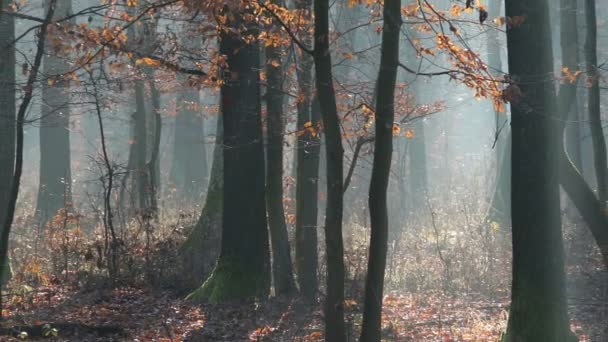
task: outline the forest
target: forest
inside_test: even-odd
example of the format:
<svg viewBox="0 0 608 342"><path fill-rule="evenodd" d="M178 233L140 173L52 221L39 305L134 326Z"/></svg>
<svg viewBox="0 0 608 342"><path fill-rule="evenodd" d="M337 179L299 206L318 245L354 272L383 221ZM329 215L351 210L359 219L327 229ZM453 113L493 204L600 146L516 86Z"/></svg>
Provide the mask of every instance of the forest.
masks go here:
<svg viewBox="0 0 608 342"><path fill-rule="evenodd" d="M608 109L608 0L0 0L0 341L217 341L608 342L608 155L604 127Z"/></svg>

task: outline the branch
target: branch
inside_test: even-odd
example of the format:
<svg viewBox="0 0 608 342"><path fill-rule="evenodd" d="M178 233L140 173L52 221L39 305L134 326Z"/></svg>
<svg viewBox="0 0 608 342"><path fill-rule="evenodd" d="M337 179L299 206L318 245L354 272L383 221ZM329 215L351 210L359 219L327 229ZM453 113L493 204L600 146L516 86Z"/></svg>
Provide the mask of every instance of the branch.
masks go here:
<svg viewBox="0 0 608 342"><path fill-rule="evenodd" d="M360 154L360 151L364 144L374 141L375 137L374 136L370 137L360 137L357 141L350 166L346 177L344 182L343 189L343 195L346 191L351 181L357 161Z"/></svg>
<svg viewBox="0 0 608 342"><path fill-rule="evenodd" d="M458 71L453 70L449 70L429 73L416 71L408 67L401 62L397 64L406 71L416 75L429 76L450 75L451 75L457 72Z"/></svg>
<svg viewBox="0 0 608 342"><path fill-rule="evenodd" d="M312 56L314 54L314 50L307 47L299 40L291 30L274 11L269 8L266 4L260 3L260 6L267 10L276 21L280 24L290 37L295 44L301 49L305 52Z"/></svg>

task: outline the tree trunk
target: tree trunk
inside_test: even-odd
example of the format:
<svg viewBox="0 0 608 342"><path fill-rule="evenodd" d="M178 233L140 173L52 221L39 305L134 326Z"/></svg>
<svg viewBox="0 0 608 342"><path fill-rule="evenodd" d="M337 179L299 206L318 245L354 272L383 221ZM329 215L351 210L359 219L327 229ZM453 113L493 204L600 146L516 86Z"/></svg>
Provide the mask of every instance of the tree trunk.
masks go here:
<svg viewBox="0 0 608 342"><path fill-rule="evenodd" d="M567 94L567 97L573 99L562 106L560 102L560 109L562 118L566 118L567 123L565 127L567 153L573 161L576 168L582 170L583 165L582 161L581 140L581 121L579 115L577 99L577 90L578 80L574 82L562 82L559 89L559 100L557 101L562 101L562 97ZM560 40L562 60L562 67L567 67L572 72L576 72L579 67L578 49L579 45L578 32L578 5L576 0L560 0L560 32L561 40Z"/></svg>
<svg viewBox="0 0 608 342"><path fill-rule="evenodd" d="M255 42L245 43L230 32L222 31L220 38L220 53L226 55L229 70L224 70L225 79L221 89L221 107L224 129L224 169L224 185L221 252L213 272L201 287L189 296L191 300L217 302L242 299L253 297L264 298L269 294L270 282L269 272L270 268L264 180L265 174L261 116L260 90L259 81L260 55L259 44ZM228 26L235 29L248 24L247 31L240 33L257 35L257 29L251 27L251 23L243 23L239 14L235 13L234 22L228 22Z"/></svg>
<svg viewBox="0 0 608 342"><path fill-rule="evenodd" d="M511 222L510 197L511 157L511 135L509 127L509 119L506 114L495 111L495 142L494 146L496 158L496 174L495 185L486 219L487 222L496 222L503 226L509 226ZM501 57L501 42L498 29L491 29L488 34L488 64L494 77L499 77L503 69ZM495 18L501 15L502 0L496 0L488 2L488 12L489 18Z"/></svg>
<svg viewBox="0 0 608 342"><path fill-rule="evenodd" d="M567 310L558 181L559 139L559 126L557 122L554 85L550 76L553 72L548 6L546 1L506 0L506 16L512 18L523 15L526 19L522 25L507 27L507 36L509 68L513 82L510 87L519 87L522 95L511 99L512 118L511 122L512 140L512 217L513 273L511 305L506 333L502 342L571 341Z"/></svg>
<svg viewBox="0 0 608 342"><path fill-rule="evenodd" d="M185 200L185 202L200 201L205 186L208 182L208 172L206 150L203 127L204 121L202 111L199 109L201 102L198 88L185 86L181 91L178 102L178 110L175 122L172 169L171 170L171 180L176 189L176 197ZM183 77L180 81L184 82Z"/></svg>
<svg viewBox="0 0 608 342"><path fill-rule="evenodd" d="M272 251L272 268L274 284L274 292L276 296L293 294L296 290L293 274L292 264L283 204L283 111L283 84L281 56L281 49L271 45L265 48L266 56L266 63L267 87L266 92L267 114L267 147L266 152L267 162L266 185L266 196Z"/></svg>
<svg viewBox="0 0 608 342"><path fill-rule="evenodd" d="M296 169L296 205L295 252L297 276L300 292L307 302L314 302L318 289L318 280L317 276L318 260L317 248L318 208L319 165L320 151L320 139L319 135L304 129L308 122L315 128L320 119L320 112L312 110L312 73L313 61L311 56L303 52L301 56L297 70L298 83L301 100L297 105L297 130L304 130L297 136L296 155L297 162ZM296 2L297 9L304 11L310 11L313 3L309 0L301 0ZM311 36L303 29L299 39L309 47L312 41ZM305 12L309 15L304 20L312 20L310 12Z"/></svg>
<svg viewBox="0 0 608 342"><path fill-rule="evenodd" d="M384 0L383 21L380 68L377 83L374 155L369 195L369 206L371 222L371 235L365 292L363 320L360 342L381 342L381 316L388 236L388 220L387 193L392 157L393 143L394 97L399 55L399 36L401 24L400 0Z"/></svg>
<svg viewBox="0 0 608 342"><path fill-rule="evenodd" d="M147 129L147 115L145 105L145 84L143 80L136 80L135 87L135 91L136 111L133 119L134 131L134 135L132 142L135 146L132 151L135 152L134 163L135 169L130 171L134 178L133 181L134 187L133 191L137 197L136 209L140 210L144 210L150 207L149 196L149 177L147 165L148 136Z"/></svg>
<svg viewBox="0 0 608 342"><path fill-rule="evenodd" d="M604 263L608 268L608 217L604 209L604 203L597 198L577 167L576 162L571 159L564 146L561 150L560 163L560 183L576 207L591 231L603 257ZM562 9L562 56L564 66L569 68L573 73L577 65L576 23L577 19L576 2L571 0L563 0L561 5ZM561 122L567 122L569 117L578 117L576 104L576 84L565 83L560 86L559 105L561 111ZM565 125L561 124L562 133ZM572 116L569 109L573 110Z"/></svg>
<svg viewBox="0 0 608 342"><path fill-rule="evenodd" d="M23 167L24 126L26 113L33 96L34 85L37 79L39 70L43 57L48 27L55 13L57 0L49 0L47 13L39 31L35 57L30 69L24 89L23 98L16 115L14 167L11 177L10 186L6 208L1 209L5 212L4 220L0 232L0 275L5 275L10 271L6 268L11 266L8 261L8 255L9 239L12 226L19 193L21 179ZM3 317L2 296L0 296L0 321Z"/></svg>
<svg viewBox="0 0 608 342"><path fill-rule="evenodd" d="M597 186L598 198L604 207L608 198L608 172L606 144L603 131L600 109L599 76L597 68L597 25L595 5L595 0L585 0L586 35L585 48L585 57L587 76L587 81L589 85L588 94L588 102L589 122L593 146L593 156L597 182Z"/></svg>
<svg viewBox="0 0 608 342"><path fill-rule="evenodd" d="M6 209L10 200L10 191L15 162L15 133L16 111L16 99L15 84L16 80L15 69L15 49L12 43L15 37L15 32L14 17L10 15L2 15L0 18L0 166L0 207L0 224L6 221ZM0 288L10 279L10 267L8 267L4 273L0 275Z"/></svg>
<svg viewBox="0 0 608 342"><path fill-rule="evenodd" d="M47 49L43 59L43 73L46 78L42 85L42 99L40 125L40 164L39 187L36 214L39 222L44 225L49 220L62 208L71 206L70 132L69 128L70 115L69 105L70 99L67 81L63 80L63 74L70 70L65 57L56 55L51 49ZM57 20L71 14L72 10L71 0L59 0L57 4L53 20ZM52 45L48 41L46 45Z"/></svg>
<svg viewBox="0 0 608 342"><path fill-rule="evenodd" d="M327 269L327 295L325 305L325 340L335 342L342 342L346 340L346 336L344 320L344 283L345 277L342 226L343 202L343 156L342 137L336 103L335 91L333 86L332 65L329 47L329 0L314 0L314 57L316 76L316 88L322 115L326 141L327 205L325 219L325 230Z"/></svg>

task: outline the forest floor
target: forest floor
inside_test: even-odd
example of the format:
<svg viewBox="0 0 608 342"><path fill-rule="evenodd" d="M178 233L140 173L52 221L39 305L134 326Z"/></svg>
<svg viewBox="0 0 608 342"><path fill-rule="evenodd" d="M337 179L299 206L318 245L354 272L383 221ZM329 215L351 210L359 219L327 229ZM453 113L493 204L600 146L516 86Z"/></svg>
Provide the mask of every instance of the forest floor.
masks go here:
<svg viewBox="0 0 608 342"><path fill-rule="evenodd" d="M67 287L38 288L27 300L13 300L8 303L8 319L2 324L0 341L19 341L14 336L23 330L28 332L28 340L41 340L42 325L47 323L58 330L58 336L44 339L60 341L323 341L323 331L321 305L312 310L297 299L272 299L265 302L223 305L193 305L172 292L130 287L84 291ZM469 341L497 341L505 327L508 310L508 291L495 293L491 296L471 293L451 296L443 293L408 294L392 291L385 296L384 305L383 333L385 341L431 341L446 342ZM581 341L608 342L608 273L599 268L594 273L580 269L569 269L569 297L572 329ZM347 300L347 321L352 341L356 340L357 323L360 319L361 306L354 300Z"/></svg>

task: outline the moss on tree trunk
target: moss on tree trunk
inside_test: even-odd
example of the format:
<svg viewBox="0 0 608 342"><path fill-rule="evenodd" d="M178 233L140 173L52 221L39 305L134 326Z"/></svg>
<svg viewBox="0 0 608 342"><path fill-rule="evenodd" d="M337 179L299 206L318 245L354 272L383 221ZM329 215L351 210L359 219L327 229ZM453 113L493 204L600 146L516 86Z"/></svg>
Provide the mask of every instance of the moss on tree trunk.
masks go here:
<svg viewBox="0 0 608 342"><path fill-rule="evenodd" d="M268 295L270 288L270 261L265 196L265 172L261 114L259 66L260 68L260 51L258 42L245 43L227 29L220 35L220 52L226 56L227 70L223 70L224 83L221 87L221 110L224 130L223 139L223 194L221 250L216 266L211 275L200 288L187 297L191 300L217 302L236 300L252 297L264 298ZM227 8L231 11L227 25L233 28L247 28L242 34L257 35L258 31L251 23L243 21L241 17L247 8Z"/></svg>

